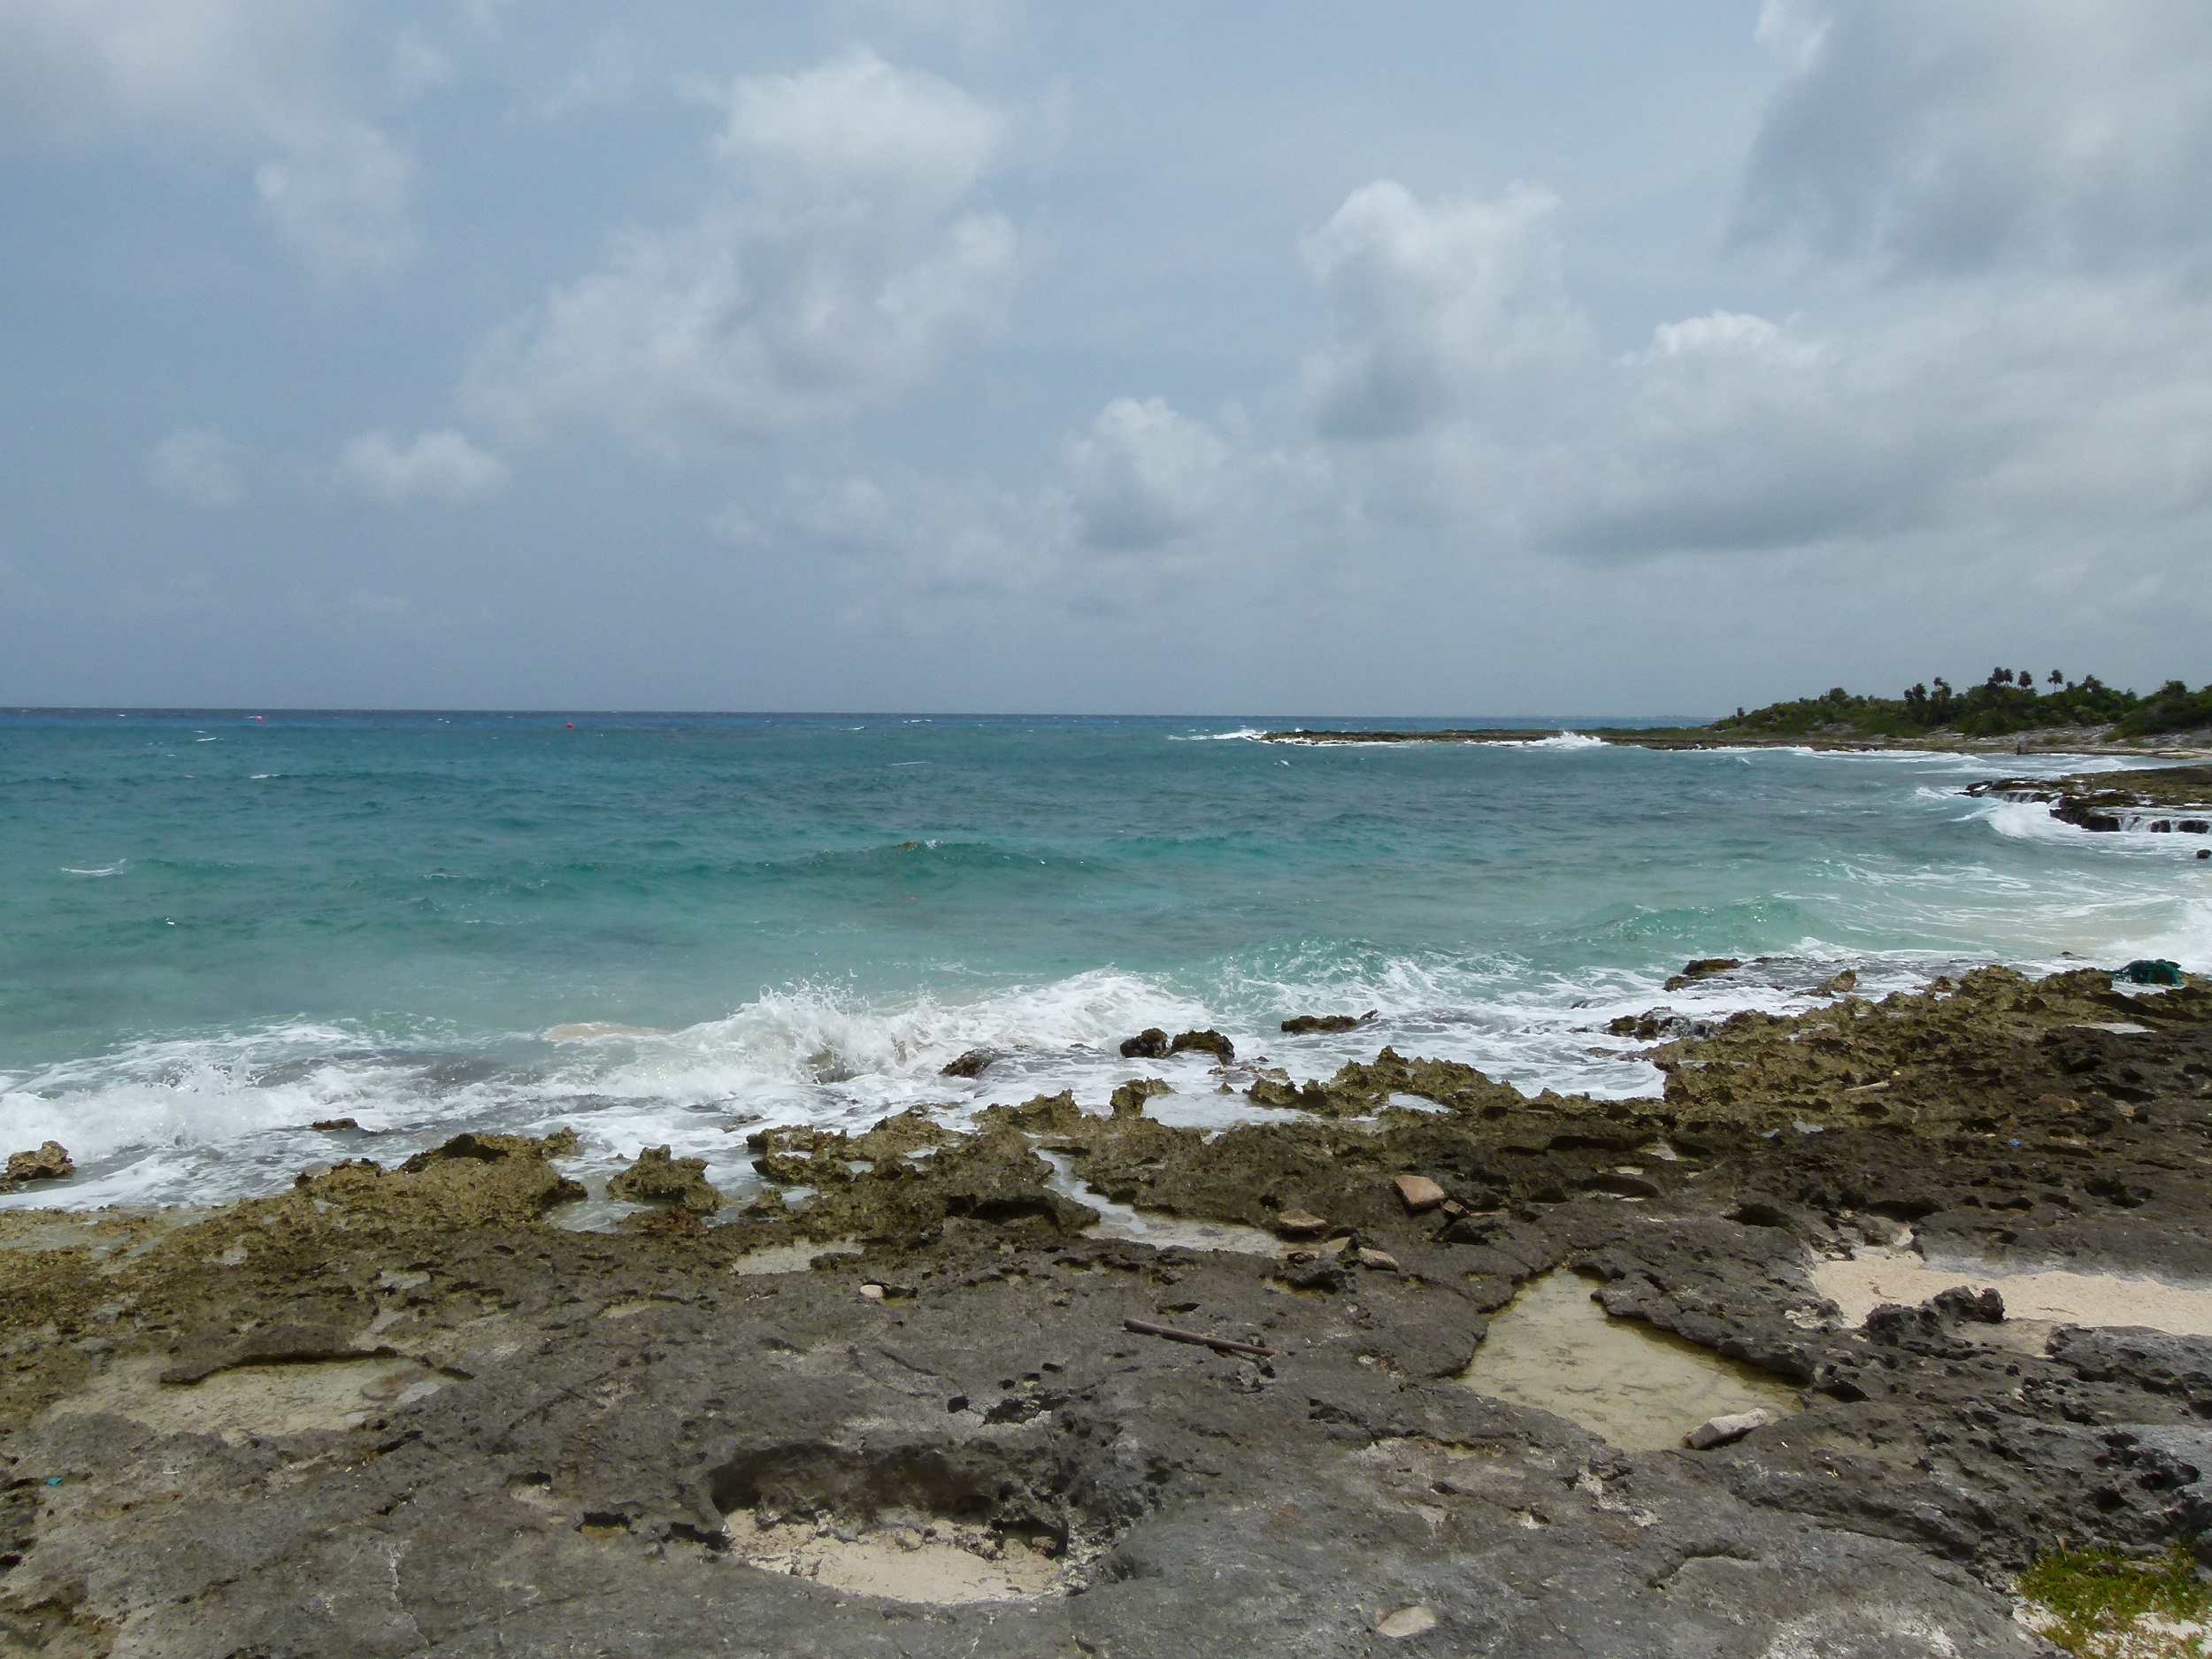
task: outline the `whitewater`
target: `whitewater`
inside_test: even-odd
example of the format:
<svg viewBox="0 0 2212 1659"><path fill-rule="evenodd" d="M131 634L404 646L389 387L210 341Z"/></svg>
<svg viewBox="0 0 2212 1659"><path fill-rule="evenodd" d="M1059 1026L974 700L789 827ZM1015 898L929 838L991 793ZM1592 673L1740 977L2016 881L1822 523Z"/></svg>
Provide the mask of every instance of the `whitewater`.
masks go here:
<svg viewBox="0 0 2212 1659"><path fill-rule="evenodd" d="M0 953L0 1151L59 1140L82 1172L70 1187L0 1197L0 1203L200 1203L282 1187L303 1166L349 1155L391 1162L463 1129L579 1132L577 1172L593 1186L645 1144L708 1160L710 1179L740 1198L752 1182L744 1132L787 1122L856 1128L917 1104L959 1124L986 1105L1070 1089L1093 1110L1131 1075L1164 1077L1154 1116L1211 1127L1260 1115L1242 1092L1262 1068L1320 1077L1379 1048L1467 1062L1517 1084L1617 1097L1658 1093L1660 1076L1608 1022L1662 1006L1689 1018L1801 1008L1842 968L1874 995L1992 960L2038 970L2156 956L2212 967L2212 872L2186 837L2082 833L2033 805L1967 798L1972 781L2121 762L1768 749L1655 752L1563 737L1500 745L1277 745L1259 733L1304 720L104 713L0 718L0 849L7 872ZM1118 1042L1144 1027L1219 1029L1238 1059L1122 1060ZM1663 982L1686 958L1727 956L1744 969L1669 992ZM1304 1013L1368 1016L1353 1032L1286 1037L1280 1021ZM977 1048L995 1057L975 1079L944 1076L946 1062ZM615 1208L596 1200L574 1219L603 1225Z"/></svg>

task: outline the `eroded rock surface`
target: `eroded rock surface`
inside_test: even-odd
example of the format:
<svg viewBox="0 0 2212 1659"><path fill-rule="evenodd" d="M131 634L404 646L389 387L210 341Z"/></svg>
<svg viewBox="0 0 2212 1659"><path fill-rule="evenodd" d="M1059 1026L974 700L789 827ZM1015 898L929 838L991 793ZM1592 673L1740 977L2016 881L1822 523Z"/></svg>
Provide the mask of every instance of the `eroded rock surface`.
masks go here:
<svg viewBox="0 0 2212 1659"><path fill-rule="evenodd" d="M303 1177L292 1190L161 1226L14 1217L0 1238L0 1646L167 1655L897 1655L1451 1653L1767 1655L2028 1655L2046 1650L2011 1617L2008 1576L2055 1542L2151 1549L2212 1528L2212 1340L2016 1323L1987 1296L1952 1294L1849 1323L1813 1286L1816 1262L1916 1235L1933 1261L2212 1274L2212 996L2201 986L2124 997L2100 974L2041 980L1988 970L1953 987L1780 1019L1747 1014L1661 1046L1666 1098L1613 1102L1521 1093L1467 1069L1391 1054L1292 1090L1297 1114L1213 1136L1058 1094L990 1110L967 1136L913 1111L860 1135L769 1130L751 1148L770 1188L725 1225L603 1236L550 1226L572 1140L467 1135L391 1170L360 1160ZM1793 1385L1799 1409L1707 1449L1619 1450L1566 1416L1487 1396L1461 1376L1522 1285L1561 1268L1584 1274L1601 1306ZM1271 1255L1204 1252L1104 1239L1058 1169L1102 1202L1272 1231L1287 1211L1326 1218ZM1132 1317L1275 1351L1262 1360L1130 1333Z"/></svg>

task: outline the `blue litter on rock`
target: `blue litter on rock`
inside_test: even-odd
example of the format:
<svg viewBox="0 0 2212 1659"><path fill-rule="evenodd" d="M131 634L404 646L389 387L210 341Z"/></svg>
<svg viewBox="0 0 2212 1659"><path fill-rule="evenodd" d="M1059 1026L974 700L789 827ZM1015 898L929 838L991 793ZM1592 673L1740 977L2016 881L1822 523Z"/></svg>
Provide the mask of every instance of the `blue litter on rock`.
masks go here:
<svg viewBox="0 0 2212 1659"><path fill-rule="evenodd" d="M2139 959L2129 963L2116 974L2116 978L2135 985L2179 987L2183 982L2182 970L2177 963L2162 959Z"/></svg>

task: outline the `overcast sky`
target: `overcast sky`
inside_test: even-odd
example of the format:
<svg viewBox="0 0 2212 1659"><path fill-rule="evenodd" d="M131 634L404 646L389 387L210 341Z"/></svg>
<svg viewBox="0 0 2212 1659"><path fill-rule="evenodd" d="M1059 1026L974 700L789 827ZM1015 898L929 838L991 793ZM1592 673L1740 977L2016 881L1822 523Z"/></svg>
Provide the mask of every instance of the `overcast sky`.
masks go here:
<svg viewBox="0 0 2212 1659"><path fill-rule="evenodd" d="M2020 666L2137 683L2212 679L2212 7L2199 0L1811 0L1024 4L1018 0L844 0L739 7L708 0L0 0L0 700L15 703L1494 714L1713 712L1778 696Z"/></svg>

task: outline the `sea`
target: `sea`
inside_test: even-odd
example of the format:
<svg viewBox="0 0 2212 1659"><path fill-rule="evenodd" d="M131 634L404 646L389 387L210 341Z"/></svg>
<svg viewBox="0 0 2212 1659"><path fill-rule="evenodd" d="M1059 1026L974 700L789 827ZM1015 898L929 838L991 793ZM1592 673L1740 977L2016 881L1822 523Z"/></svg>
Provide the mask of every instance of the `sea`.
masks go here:
<svg viewBox="0 0 2212 1659"><path fill-rule="evenodd" d="M2158 956L2212 969L2212 871L2190 836L2080 832L2037 806L1968 797L1973 781L2137 764L2112 759L1614 747L1571 731L1489 744L1280 744L1259 736L1302 719L97 711L0 714L0 1152L60 1141L78 1164L74 1181L0 1196L0 1206L196 1204L283 1188L302 1168L349 1156L390 1163L465 1129L580 1134L573 1171L594 1187L645 1145L699 1157L733 1199L754 1185L745 1133L785 1123L856 1129L917 1104L959 1126L984 1106L1068 1090L1094 1111L1128 1077L1163 1077L1154 1116L1212 1129L1264 1116L1242 1092L1262 1068L1304 1080L1380 1048L1465 1062L1518 1086L1619 1097L1659 1094L1662 1077L1610 1020L1663 1007L1692 1018L1814 1006L1818 985L1846 967L1875 996L1993 960L2037 972ZM1218 1030L1237 1056L1125 1061L1120 1041L1148 1027ZM1302 1014L1363 1016L1351 1032L1286 1036L1281 1022ZM1719 956L1743 968L1668 991L1686 959ZM974 1079L944 1075L947 1062L978 1048L995 1057ZM595 1199L578 1225L606 1225L619 1207Z"/></svg>

